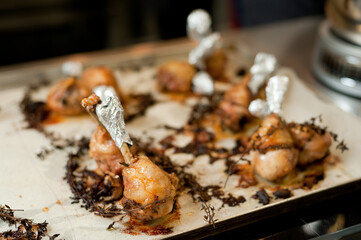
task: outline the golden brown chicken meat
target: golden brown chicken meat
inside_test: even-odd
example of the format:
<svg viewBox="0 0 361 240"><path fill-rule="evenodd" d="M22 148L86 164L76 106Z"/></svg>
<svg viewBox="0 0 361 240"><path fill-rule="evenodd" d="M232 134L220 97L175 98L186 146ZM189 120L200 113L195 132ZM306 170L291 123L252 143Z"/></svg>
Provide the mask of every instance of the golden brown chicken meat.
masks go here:
<svg viewBox="0 0 361 240"><path fill-rule="evenodd" d="M225 94L224 99L220 102L219 106L218 113L221 118L222 123L226 126L235 131L242 129L243 122L252 117L251 116L248 110L248 107L252 99L252 94L248 88L247 83L247 79L244 80L231 87Z"/></svg>
<svg viewBox="0 0 361 240"><path fill-rule="evenodd" d="M119 149L111 137L107 130L103 127L98 126L96 131L93 134L90 140L89 147L89 156L95 160L100 170L105 173L105 172L109 171L116 174L121 174L121 172L124 167L124 159Z"/></svg>
<svg viewBox="0 0 361 240"><path fill-rule="evenodd" d="M171 61L162 65L158 68L157 75L157 82L159 87L162 91L169 92L188 92L192 90L192 80L196 72L195 68L187 62L179 61Z"/></svg>
<svg viewBox="0 0 361 240"><path fill-rule="evenodd" d="M93 134L90 140L89 147L89 156L97 162L98 168L102 173L111 172L117 174L121 174L121 172L124 167L124 163L125 161L122 154L120 150L108 132L101 124L97 126L97 130ZM89 97L82 99L81 104L88 112L97 119L97 117L95 113L97 104L101 102L100 98L94 93L91 93Z"/></svg>
<svg viewBox="0 0 361 240"><path fill-rule="evenodd" d="M147 157L143 155L136 156L131 164L123 170L123 174L124 190L121 202L124 207L129 213L132 216L137 219L147 221L163 217L170 213L173 209L176 193L176 187L178 180L174 174L169 174L162 170Z"/></svg>
<svg viewBox="0 0 361 240"><path fill-rule="evenodd" d="M98 67L92 67L85 70L82 75L80 79L80 82L88 88L89 92L90 92L96 87L102 85L110 86L114 88L120 98L123 98L122 94L117 82L116 78L113 73L112 70L106 67L100 66L96 66Z"/></svg>
<svg viewBox="0 0 361 240"><path fill-rule="evenodd" d="M302 124L291 123L289 126L290 131L296 147L298 148L300 152L298 162L301 165L305 165L313 162L317 160L321 159L326 156L329 151L329 148L332 142L332 136L327 132L322 130L315 126L313 126Z"/></svg>
<svg viewBox="0 0 361 240"><path fill-rule="evenodd" d="M55 83L51 88L48 94L47 101L47 105L49 109L57 113L65 115L78 115L85 112L80 103L82 99L88 96L96 86L102 85L106 85L111 86L115 89L119 97L122 98L121 92L118 86L116 79L111 70L105 67L93 67L84 71L81 78L71 77L67 78Z"/></svg>
<svg viewBox="0 0 361 240"><path fill-rule="evenodd" d="M58 82L53 85L50 90L48 94L46 103L48 108L53 111L61 114L68 115L76 115L80 114L84 112L84 110L80 104L81 100L85 97L89 95L88 89L74 77L69 77Z"/></svg>
<svg viewBox="0 0 361 240"><path fill-rule="evenodd" d="M249 145L251 161L252 167L256 173L265 179L270 181L274 181L283 178L293 170L297 163L298 155L298 150L294 147L294 143L290 132L285 122L276 114L271 114L264 119L261 125L258 129L252 136Z"/></svg>
<svg viewBox="0 0 361 240"><path fill-rule="evenodd" d="M206 70L211 77L216 80L221 80L224 76L224 74L226 66L227 61L227 57L224 51L220 49L219 49L215 51L210 55L210 56L205 59Z"/></svg>

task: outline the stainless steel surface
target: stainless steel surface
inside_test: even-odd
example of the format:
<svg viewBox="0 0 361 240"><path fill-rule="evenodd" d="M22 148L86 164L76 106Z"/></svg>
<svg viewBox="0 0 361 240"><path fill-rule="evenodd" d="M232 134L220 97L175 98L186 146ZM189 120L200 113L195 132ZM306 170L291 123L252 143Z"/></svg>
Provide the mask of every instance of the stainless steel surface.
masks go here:
<svg viewBox="0 0 361 240"><path fill-rule="evenodd" d="M331 23L333 30L345 39L361 46L361 0L327 0L325 6L326 14L328 19Z"/></svg>
<svg viewBox="0 0 361 240"><path fill-rule="evenodd" d="M324 17L308 17L300 19L255 27L242 30L238 32L226 32L221 34L225 39L233 41L241 45L242 54L249 55L252 60L256 52L267 52L275 55L281 65L289 66L294 69L304 82L308 86L322 99L334 103L345 111L361 116L361 103L360 99L347 96L332 90L317 81L312 73L311 67L313 51L316 43L318 28ZM0 81L4 87L16 84L16 79L25 73L31 78L39 76L38 68L46 66L48 70L45 74L50 77L61 75L60 68L61 64L66 61L79 61L90 64L105 64L112 62L120 61L126 58L128 62L145 53L154 54L154 49L157 49L156 54L161 54L170 50L168 49L178 49L180 54L184 54L184 49L192 49L193 45L187 40L176 40L171 42L136 45L126 49L105 51L86 54L78 54L52 59L24 64L5 67L0 68ZM252 62L249 62L247 66L251 66Z"/></svg>
<svg viewBox="0 0 361 240"><path fill-rule="evenodd" d="M328 21L322 22L318 33L319 37L313 60L313 68L316 75L322 82L334 89L356 97L361 97L361 47L351 44L340 39L333 34Z"/></svg>

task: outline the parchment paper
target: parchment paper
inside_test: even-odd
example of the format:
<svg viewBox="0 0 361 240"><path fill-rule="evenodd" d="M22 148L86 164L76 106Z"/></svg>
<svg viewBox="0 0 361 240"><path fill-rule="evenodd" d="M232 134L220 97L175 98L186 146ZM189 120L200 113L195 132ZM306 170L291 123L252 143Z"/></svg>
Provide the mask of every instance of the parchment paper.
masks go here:
<svg viewBox="0 0 361 240"><path fill-rule="evenodd" d="M36 222L48 221L50 234L60 233L60 239L158 239L182 233L209 224L203 220L204 211L200 211L201 204L193 202L190 196L184 193L179 197L180 211L181 215L180 220L173 223L174 229L172 234L163 236L129 235L118 230L114 231L106 231L107 226L113 221L95 215L80 207L80 204L72 204L69 198L72 194L68 185L63 178L65 174L66 152L62 151L56 151L43 160L37 159L36 154L44 146L49 146L49 141L35 130L22 128L25 124L17 104L23 95L24 87L0 91L1 100L0 123L0 154L1 158L0 177L0 204L7 204L16 209L24 209L24 212L16 212L19 216L31 218ZM284 105L284 118L288 121L302 122L322 113L324 126L339 134L339 138L344 139L350 150L341 155L342 163L336 167L327 169L325 178L316 189L309 191L295 189L293 198L298 197L338 185L361 177L360 145L361 141L361 123L359 119L344 112L335 106L320 101L297 77L292 70L284 68L279 71L290 76L291 81ZM145 138L149 136L161 139L169 134L169 130L160 129L159 125L165 124L175 127L182 126L187 120L193 101L189 100L184 104L168 101L164 101L150 107L145 115L127 124L127 129L131 134ZM237 188L238 176L231 176L225 190L236 196L243 195L247 201L239 206L235 207L225 207L216 212L216 218L220 221L252 211L260 211L274 204L281 204L292 199L272 201L271 205L263 206L256 200L249 197L259 189L256 187L244 188ZM156 68L144 67L138 72L118 72L117 77L126 92L155 92L154 76ZM223 185L226 178L224 161L217 161L212 165L208 163L208 156L200 156L187 171L195 174L202 185L218 184ZM58 124L50 126L47 128L66 137L73 137L90 136L96 126L95 122L89 117L75 117ZM172 161L182 164L194 158L188 154L176 154L171 157ZM209 202L217 209L221 206L221 202L214 199ZM39 99L45 99L46 89L39 93ZM6 223L0 223L0 230L8 229ZM160 95L155 95L158 99L165 99ZM48 207L49 211L43 211L44 207ZM180 142L188 140L182 138ZM333 147L333 152L338 154Z"/></svg>

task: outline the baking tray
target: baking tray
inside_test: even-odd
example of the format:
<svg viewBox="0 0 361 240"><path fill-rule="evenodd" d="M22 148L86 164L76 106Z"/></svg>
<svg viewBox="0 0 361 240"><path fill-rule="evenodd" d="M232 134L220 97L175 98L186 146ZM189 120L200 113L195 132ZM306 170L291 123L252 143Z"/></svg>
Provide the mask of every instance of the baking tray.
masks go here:
<svg viewBox="0 0 361 240"><path fill-rule="evenodd" d="M106 227L111 223L112 219L105 219L88 212L77 204L71 204L71 190L63 178L65 174L66 152L58 151L42 161L35 156L42 148L50 144L46 138L34 130L26 129L18 105L27 84L33 83L43 78L55 81L61 77L61 65L64 61L75 60L82 61L85 66L102 65L126 70L117 73L118 79L127 91L144 93L153 87L144 83L144 78L154 79L155 65L173 59L185 59L192 44L185 41L176 41L171 43L161 44L140 45L124 50L77 55L15 67L5 68L0 73L1 95L0 128L0 150L2 165L0 177L0 203L9 205L14 208L24 209L20 216L33 219L37 222L48 221L50 234L60 233L63 239L130 239L203 237L248 224L337 196L361 188L361 160L359 162L361 137L361 123L359 119L341 110L332 104L321 101L310 89L305 86L292 69L283 67L278 72L287 75L292 79L283 107L285 120L301 122L321 114L323 119L322 125L326 126L345 141L350 150L341 155L333 147L332 152L339 155L342 160L340 164L327 170L325 179L311 191L299 190L295 191L294 196L288 199L274 201L264 206L251 197L259 188L254 186L247 189L237 188L238 176L231 176L225 190L237 196L242 195L246 197L246 202L236 207L225 207L216 212L217 221L214 227L203 220L204 213L200 211L201 203L194 203L189 195L183 193L179 199L181 218L173 223L173 234L151 236L145 235L131 235L118 231L107 231ZM224 163L218 161L212 165L208 164L207 158L200 157L191 172L198 176L202 185L225 182ZM68 120L56 125L52 125L48 128L66 137L90 136L96 125L88 118L80 117ZM244 51L244 46L238 46L233 43L227 43L227 47L232 50L228 75L232 75L237 67L248 67L252 62L252 58L256 52L251 50ZM175 112L170 119L166 116L157 118L175 127L185 121ZM136 120L126 126L133 135L141 134L141 128ZM146 116L156 116L165 109L172 109L173 105L151 109ZM186 161L188 156L177 156L174 161ZM218 209L221 203L213 199L210 203ZM39 99L44 99L46 88L38 93ZM0 230L6 228L5 224L0 224ZM205 171L212 176L204 175ZM144 122L139 120L146 129Z"/></svg>

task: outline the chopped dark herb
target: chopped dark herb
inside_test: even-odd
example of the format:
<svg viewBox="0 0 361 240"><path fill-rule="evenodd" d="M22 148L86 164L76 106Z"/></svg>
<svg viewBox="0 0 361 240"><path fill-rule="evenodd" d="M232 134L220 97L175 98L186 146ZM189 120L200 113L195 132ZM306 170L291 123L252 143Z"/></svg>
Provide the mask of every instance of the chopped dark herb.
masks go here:
<svg viewBox="0 0 361 240"><path fill-rule="evenodd" d="M223 197L222 200L222 206L227 205L231 207L239 206L242 203L246 202L246 199L242 196L234 197L230 192L227 197Z"/></svg>
<svg viewBox="0 0 361 240"><path fill-rule="evenodd" d="M344 142L344 140L342 140L336 147L336 149L340 149L341 153L343 153L345 151L349 150L349 149Z"/></svg>
<svg viewBox="0 0 361 240"><path fill-rule="evenodd" d="M290 190L286 189L280 189L276 190L274 193L273 191L273 195L274 195L276 199L286 199L292 196L292 192Z"/></svg>
<svg viewBox="0 0 361 240"><path fill-rule="evenodd" d="M78 203L82 200L82 207L91 211L98 215L105 217L112 217L124 214L123 210L116 206L116 199L111 198L113 193L112 191L113 189L105 180L107 175L101 176L98 175L93 172L86 169L77 172L79 166L77 162L81 157L87 153L88 148L89 144L89 140L85 141L78 144L78 150L74 153L69 153L68 158L66 169L66 179L71 188L74 196L72 197L73 203ZM89 186L88 182L94 183ZM107 199L111 199L110 201Z"/></svg>
<svg viewBox="0 0 361 240"><path fill-rule="evenodd" d="M259 203L263 203L261 204L265 205L269 204L270 200L270 198L266 191L264 189L260 189L262 190L257 191L255 195L252 197L259 200Z"/></svg>
<svg viewBox="0 0 361 240"><path fill-rule="evenodd" d="M107 230L111 231L115 230L114 226L116 222L116 221L112 222L107 228Z"/></svg>
<svg viewBox="0 0 361 240"><path fill-rule="evenodd" d="M236 75L239 77L240 77L244 76L247 72L245 68L240 68L236 71Z"/></svg>
<svg viewBox="0 0 361 240"><path fill-rule="evenodd" d="M40 101L36 101L32 100L32 94L36 91L41 87L49 85L49 81L43 79L37 83L31 85L26 89L23 97L21 101L20 102L19 106L23 114L28 125L26 126L29 128L33 128L39 130L43 129L42 128L41 123L42 122L48 117L50 112L47 108L45 103Z"/></svg>
<svg viewBox="0 0 361 240"><path fill-rule="evenodd" d="M15 217L14 214L15 211L21 211L19 210L15 210L11 209L8 205L2 206L0 204L0 219L5 222L10 226L14 225L18 226L17 230L11 230L0 233L0 239L20 239L35 240L39 240L43 239L46 235L50 240L55 240L60 234L56 234L51 236L47 234L47 228L48 224L47 222L39 223L34 223L32 220L24 218Z"/></svg>
<svg viewBox="0 0 361 240"><path fill-rule="evenodd" d="M215 224L218 219L215 219L215 208L211 205L205 202L202 205L201 210L205 211L206 214L203 217L206 222L207 222L215 228Z"/></svg>
<svg viewBox="0 0 361 240"><path fill-rule="evenodd" d="M319 181L324 179L324 171L322 170L317 170L313 171L310 171L312 172L308 173L304 176L303 183L303 188L308 189L310 189L319 182Z"/></svg>

